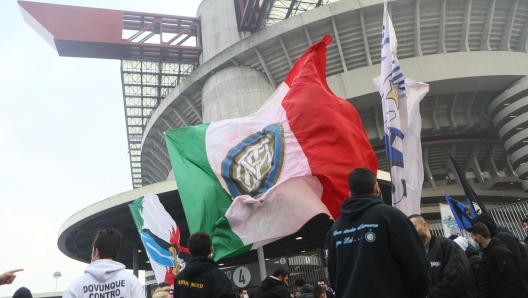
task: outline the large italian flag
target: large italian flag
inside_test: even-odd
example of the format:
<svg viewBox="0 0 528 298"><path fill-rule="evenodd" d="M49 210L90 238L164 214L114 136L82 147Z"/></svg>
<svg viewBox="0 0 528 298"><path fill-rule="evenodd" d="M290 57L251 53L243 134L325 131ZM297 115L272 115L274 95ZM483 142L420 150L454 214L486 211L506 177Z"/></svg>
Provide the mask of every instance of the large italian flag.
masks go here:
<svg viewBox="0 0 528 298"><path fill-rule="evenodd" d="M213 259L217 260L245 252L296 232L309 220L319 214L326 213L335 218L339 217L339 206L348 196L347 176L356 167L368 167L376 174L377 159L364 130L359 114L350 103L334 95L327 85L325 72L326 46L332 39L326 35L320 42L310 47L298 60L283 82L257 112L246 117L214 122L192 127L185 127L166 132L166 140L179 191L191 234L203 230L211 235L213 243Z"/></svg>

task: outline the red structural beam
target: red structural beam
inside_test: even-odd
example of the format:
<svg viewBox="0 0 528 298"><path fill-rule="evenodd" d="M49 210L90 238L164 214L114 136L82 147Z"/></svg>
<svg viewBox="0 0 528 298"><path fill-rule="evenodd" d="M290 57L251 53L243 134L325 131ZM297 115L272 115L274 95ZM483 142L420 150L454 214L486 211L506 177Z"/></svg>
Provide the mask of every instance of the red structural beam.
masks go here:
<svg viewBox="0 0 528 298"><path fill-rule="evenodd" d="M198 58L202 50L199 18L103 9L52 4L24 1L19 0L18 3L25 21L58 52L59 56L113 59L130 59L159 60L175 62L190 63L198 62ZM125 33L131 36L124 39Z"/></svg>
<svg viewBox="0 0 528 298"><path fill-rule="evenodd" d="M235 10L237 18L238 28L239 31L250 31L253 33L258 29L257 27L260 20L262 16L262 12L265 6L266 6L267 0L234 0L235 4Z"/></svg>

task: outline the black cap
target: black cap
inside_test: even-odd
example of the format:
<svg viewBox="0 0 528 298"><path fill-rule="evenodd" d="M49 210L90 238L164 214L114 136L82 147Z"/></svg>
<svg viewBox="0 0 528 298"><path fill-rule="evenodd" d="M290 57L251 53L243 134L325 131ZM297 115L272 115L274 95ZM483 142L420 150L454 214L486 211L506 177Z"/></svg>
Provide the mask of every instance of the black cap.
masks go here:
<svg viewBox="0 0 528 298"><path fill-rule="evenodd" d="M299 278L295 280L295 286L297 287L301 287L305 285L306 283L304 279L303 278Z"/></svg>

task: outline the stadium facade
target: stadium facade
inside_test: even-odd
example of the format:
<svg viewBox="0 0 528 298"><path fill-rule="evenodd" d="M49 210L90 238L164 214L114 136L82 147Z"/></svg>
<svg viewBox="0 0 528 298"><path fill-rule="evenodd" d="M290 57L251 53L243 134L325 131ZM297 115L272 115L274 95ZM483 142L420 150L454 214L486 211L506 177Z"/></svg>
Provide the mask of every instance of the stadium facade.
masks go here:
<svg viewBox="0 0 528 298"><path fill-rule="evenodd" d="M527 48L528 26L528 3L524 1L499 0L481 1L401 0L390 4L390 11L398 39L398 54L405 76L430 84L430 92L421 104L423 157L425 173L422 204L434 213L438 202L444 202L443 195L461 196L462 192L446 153L451 152L482 199L489 204L502 204L526 198L528 166L528 114L524 108L528 102L528 63ZM380 41L383 1L338 1L331 3L314 2L313 9L292 16L292 9L305 1L268 1L254 33L238 31L237 10L231 0L205 0L197 12L201 20L203 51L200 58L200 66L162 100L153 112L144 128L141 144L142 175L141 186L173 178L162 132L182 126L244 116L256 111L282 81L295 60L314 42L329 33L335 41L328 46L327 79L332 90L355 106L361 116L370 141L378 156L380 170L388 171L383 140L383 119L380 99L372 80L380 71ZM277 15L290 16L279 22Z"/></svg>
<svg viewBox="0 0 528 298"><path fill-rule="evenodd" d="M312 44L328 33L334 38L327 51L327 81L334 93L350 102L359 112L369 139L378 157L380 170L389 172L385 155L381 101L372 79L380 74L383 0L249 0L202 0L195 18L130 13L114 14L120 34L136 30L121 41L97 40L79 40L81 46L75 47L68 36L62 37L36 12L35 3L19 1L22 12L29 24L56 48L59 55L122 59L123 92L134 190L102 201L74 215L61 227L58 246L67 256L84 261L89 260L90 231L99 226L117 224L130 239L131 253L121 258L127 266L143 269L146 258L137 254L137 236L126 203L148 192L158 193L164 204L184 231L187 227L177 192L163 132L179 127L244 116L256 111L282 81L296 59ZM421 101L423 158L425 175L422 199L422 212L428 219L439 219L439 203L445 201L444 193L461 200L464 196L446 152L451 152L479 197L490 207L528 199L528 2L517 0L399 0L388 4L398 40L398 57L405 76L430 85L430 93ZM272 258L311 244L287 239L278 246L265 250ZM88 51L95 43L122 45L111 57ZM314 224L304 232L323 235L327 222L318 230ZM160 39L159 43L149 43L149 38ZM165 34L169 40L163 41L164 28L169 28ZM171 42L183 40L172 48ZM237 264L247 259L233 259ZM387 184L383 192L391 192Z"/></svg>

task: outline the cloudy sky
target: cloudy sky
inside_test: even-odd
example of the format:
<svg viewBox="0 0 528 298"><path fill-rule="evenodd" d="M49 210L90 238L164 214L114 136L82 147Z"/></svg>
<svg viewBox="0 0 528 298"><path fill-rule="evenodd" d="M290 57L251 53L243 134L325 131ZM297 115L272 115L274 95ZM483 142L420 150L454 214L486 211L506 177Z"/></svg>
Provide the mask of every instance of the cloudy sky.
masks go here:
<svg viewBox="0 0 528 298"><path fill-rule="evenodd" d="M58 282L58 291L62 291L81 274L86 265L68 258L57 249L58 230L68 217L89 205L132 188L128 158L119 61L59 57L52 47L48 44L24 22L15 0L2 0L0 6L0 176L0 221L0 272L24 267L12 285L0 286L0 297L11 295L19 287L26 286L35 293L55 291L54 271L60 271L62 275ZM195 16L200 0L42 0L42 2L113 9L180 15Z"/></svg>

